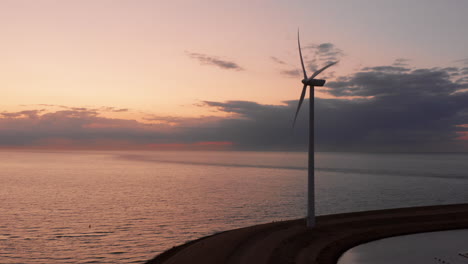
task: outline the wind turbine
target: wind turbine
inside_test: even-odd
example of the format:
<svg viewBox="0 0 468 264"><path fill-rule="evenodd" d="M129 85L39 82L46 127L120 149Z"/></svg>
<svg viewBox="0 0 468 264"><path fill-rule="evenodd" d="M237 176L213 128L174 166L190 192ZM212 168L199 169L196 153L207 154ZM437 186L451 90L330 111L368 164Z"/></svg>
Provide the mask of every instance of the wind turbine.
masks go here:
<svg viewBox="0 0 468 264"><path fill-rule="evenodd" d="M298 45L300 58L304 77L302 81L303 85L302 91L296 112L294 119L293 126L294 128L299 111L304 99L308 85L310 87L310 91L309 132L309 139L308 162L308 201L307 224L308 227L311 228L315 226L315 197L314 162L314 86L324 86L326 80L317 79L313 79L318 75L326 69L338 63L338 61L329 64L313 73L309 78L307 75L304 64L301 49L299 35L299 30L298 32Z"/></svg>

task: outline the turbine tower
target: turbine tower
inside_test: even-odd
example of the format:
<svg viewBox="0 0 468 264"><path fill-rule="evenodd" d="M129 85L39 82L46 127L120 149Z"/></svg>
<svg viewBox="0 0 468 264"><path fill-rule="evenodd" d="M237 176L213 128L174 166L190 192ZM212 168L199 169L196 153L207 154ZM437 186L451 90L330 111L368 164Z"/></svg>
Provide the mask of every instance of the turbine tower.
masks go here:
<svg viewBox="0 0 468 264"><path fill-rule="evenodd" d="M338 61L329 64L313 73L309 78L307 75L303 60L300 43L299 36L299 30L298 32L298 45L300 58L304 77L302 81L303 85L302 91L296 112L294 119L293 126L294 128L299 111L304 99L308 85L310 88L310 96L309 127L309 138L308 161L308 202L307 221L307 225L310 229L315 226L315 197L314 162L314 86L324 86L325 80L318 79L314 79L315 77L326 69L338 63Z"/></svg>

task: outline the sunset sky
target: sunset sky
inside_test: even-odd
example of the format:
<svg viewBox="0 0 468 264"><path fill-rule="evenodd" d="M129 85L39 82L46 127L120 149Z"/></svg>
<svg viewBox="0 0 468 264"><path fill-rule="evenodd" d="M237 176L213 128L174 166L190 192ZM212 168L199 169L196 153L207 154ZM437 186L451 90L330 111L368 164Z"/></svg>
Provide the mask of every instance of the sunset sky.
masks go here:
<svg viewBox="0 0 468 264"><path fill-rule="evenodd" d="M341 60L338 64L319 77L327 78L328 86L317 93L317 132L318 150L383 151L468 151L468 37L466 33L468 6L467 0L419 0L293 1L277 0L199 1L179 0L167 1L151 0L0 0L0 148L68 148L207 149L298 150L305 148L307 108L300 114L300 123L294 132L290 128L301 87L296 35L299 27L308 73L330 61Z"/></svg>

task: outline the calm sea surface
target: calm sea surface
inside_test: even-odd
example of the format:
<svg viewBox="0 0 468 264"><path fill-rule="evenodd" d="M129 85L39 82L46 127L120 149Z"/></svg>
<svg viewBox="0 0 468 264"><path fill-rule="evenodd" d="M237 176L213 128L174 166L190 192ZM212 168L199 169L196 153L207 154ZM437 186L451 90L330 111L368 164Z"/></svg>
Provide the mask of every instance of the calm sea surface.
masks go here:
<svg viewBox="0 0 468 264"><path fill-rule="evenodd" d="M259 223L303 217L306 209L306 153L254 152L83 152L48 152L0 151L0 263L142 263L174 245L220 231ZM316 153L317 214L322 214L419 205L443 204L468 202L468 154L385 154Z"/></svg>

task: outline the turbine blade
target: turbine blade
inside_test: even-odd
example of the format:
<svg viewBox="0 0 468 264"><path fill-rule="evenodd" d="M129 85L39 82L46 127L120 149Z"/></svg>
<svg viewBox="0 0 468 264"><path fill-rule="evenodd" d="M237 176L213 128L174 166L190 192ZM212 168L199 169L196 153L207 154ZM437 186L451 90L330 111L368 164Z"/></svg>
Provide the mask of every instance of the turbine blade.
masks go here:
<svg viewBox="0 0 468 264"><path fill-rule="evenodd" d="M296 120L298 116L299 111L304 99L306 92L307 85L304 85L302 91L300 99L298 105L294 119L293 123L293 127L295 126Z"/></svg>
<svg viewBox="0 0 468 264"><path fill-rule="evenodd" d="M303 72L304 76L304 79L307 79L307 76L303 60L301 49L299 35L299 29L298 31L298 45L300 58Z"/></svg>
<svg viewBox="0 0 468 264"><path fill-rule="evenodd" d="M313 75L309 78L312 79L322 72L326 69L338 63L340 61L335 61L337 62L333 62L320 69L313 73Z"/></svg>

